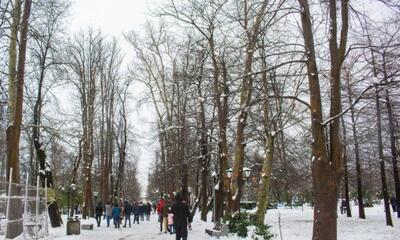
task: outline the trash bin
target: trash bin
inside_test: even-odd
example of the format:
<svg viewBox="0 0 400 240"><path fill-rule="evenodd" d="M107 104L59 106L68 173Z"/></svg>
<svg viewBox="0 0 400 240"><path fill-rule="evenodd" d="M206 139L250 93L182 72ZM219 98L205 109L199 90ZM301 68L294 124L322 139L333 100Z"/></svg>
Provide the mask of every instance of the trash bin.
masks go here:
<svg viewBox="0 0 400 240"><path fill-rule="evenodd" d="M77 218L69 218L67 221L67 235L80 235L80 219L76 217Z"/></svg>

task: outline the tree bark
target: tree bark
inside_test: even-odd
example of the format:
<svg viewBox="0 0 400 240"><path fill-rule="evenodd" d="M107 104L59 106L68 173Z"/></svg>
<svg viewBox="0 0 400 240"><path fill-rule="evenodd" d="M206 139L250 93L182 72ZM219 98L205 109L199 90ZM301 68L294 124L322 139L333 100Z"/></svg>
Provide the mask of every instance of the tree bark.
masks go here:
<svg viewBox="0 0 400 240"><path fill-rule="evenodd" d="M353 134L354 146L356 164L356 168L357 190L357 197L359 214L359 218L364 219L366 218L364 208L363 196L362 179L362 175L359 148L360 150L359 145L356 126L355 113L354 108L350 109L351 118L352 134ZM349 102L351 104L353 103L352 96L352 90L350 84L350 80L348 77L347 82L347 86Z"/></svg>
<svg viewBox="0 0 400 240"><path fill-rule="evenodd" d="M383 196L384 200L384 206L385 210L386 222L387 226L393 226L390 209L389 203L389 199L387 187L385 168L385 164L383 150L382 134L381 123L381 115L379 90L377 86L376 89L376 104L378 135L378 150L379 154L380 170L381 175L382 191Z"/></svg>
<svg viewBox="0 0 400 240"><path fill-rule="evenodd" d="M310 10L308 0L299 0L301 11L301 18L307 61L307 68L310 96L312 142L312 175L315 203L313 229L313 240L321 239L332 240L337 240L337 205L338 187L343 170L342 147L340 137L340 123L336 116L341 110L340 77L340 73L345 54L347 38L348 22L348 1L342 1L342 29L340 43L340 47L337 46L337 31L336 0L329 0L330 22L330 38L329 43L331 59L331 106L330 139L329 152L326 148L327 144L324 127L322 120L322 114L321 97L314 41Z"/></svg>
<svg viewBox="0 0 400 240"><path fill-rule="evenodd" d="M13 97L9 102L10 114L9 118L10 122L7 130L7 180L10 176L10 169L13 169L11 182L18 184L20 180L19 163L19 155L20 137L22 121L23 107L23 95L25 75L25 68L28 28L32 2L31 0L25 0L24 5L24 9L22 18L18 54L18 59L16 75L14 69L9 69L10 77L10 81L16 78L16 85L14 82L10 82L11 88L9 91L14 92ZM22 215L22 203L20 199L11 199L10 206L9 221L21 219ZM7 223L6 237L11 239L20 235L23 230L21 221ZM10 60L11 66L8 67L13 68L13 65L16 61L16 41L17 39L15 34L15 38L10 40L10 57L15 58ZM13 12L13 26L18 32L19 18L19 1L16 1L16 8ZM21 191L21 187L13 185L11 190L12 196L20 195Z"/></svg>
<svg viewBox="0 0 400 240"><path fill-rule="evenodd" d="M209 171L209 160L208 145L206 133L207 131L206 126L205 109L203 101L199 101L199 106L200 110L198 112L198 117L201 131L200 136L200 152L201 160L200 158L201 166L201 221L207 221L207 217L208 209L207 210L208 194L207 190L209 184L208 179ZM199 80L197 86L199 97L200 98L204 97L201 90L201 80ZM217 221L215 215L214 217L215 221ZM215 188L214 183L211 185ZM211 190L215 191L215 189Z"/></svg>
<svg viewBox="0 0 400 240"><path fill-rule="evenodd" d="M238 211L240 207L240 201L243 189L243 170L245 155L245 141L246 137L244 132L247 121L248 111L249 110L252 93L253 81L253 77L249 74L252 72L252 68L254 52L256 46L262 20L265 14L266 8L269 1L263 1L261 6L255 17L253 26L251 30L245 29L248 37L248 40L246 50L245 65L243 73L243 77L242 86L240 92L240 110L237 121L235 144L235 153L233 165L232 181L230 190L233 195L229 200L230 211ZM247 10L245 7L245 25L247 25Z"/></svg>
<svg viewBox="0 0 400 240"><path fill-rule="evenodd" d="M265 214L266 210L268 206L269 200L268 196L270 187L271 180L272 166L274 154L274 147L275 135L268 132L267 133L265 147L266 152L265 154L262 172L261 177L261 182L259 185L258 195L257 199L257 203L256 220L258 224L264 224Z"/></svg>
<svg viewBox="0 0 400 240"><path fill-rule="evenodd" d="M395 195L397 206L400 206L400 183L399 172L397 164L397 157L398 157L396 144L395 133L393 114L392 106L392 102L390 98L389 91L387 88L385 91L385 99L387 111L389 127L390 140L391 154L393 171L393 175L395 188ZM388 78L387 74L386 65L385 55L384 57L384 61L383 65L384 69L384 73L385 83L387 83ZM397 213L397 217L400 218L400 212L398 209Z"/></svg>
<svg viewBox="0 0 400 240"><path fill-rule="evenodd" d="M10 38L8 66L9 79L8 90L8 120L10 124L14 121L15 107L16 92L17 84L17 53L18 35L20 20L20 13L21 9L20 4L20 0L14 0L14 7L12 13L12 20Z"/></svg>

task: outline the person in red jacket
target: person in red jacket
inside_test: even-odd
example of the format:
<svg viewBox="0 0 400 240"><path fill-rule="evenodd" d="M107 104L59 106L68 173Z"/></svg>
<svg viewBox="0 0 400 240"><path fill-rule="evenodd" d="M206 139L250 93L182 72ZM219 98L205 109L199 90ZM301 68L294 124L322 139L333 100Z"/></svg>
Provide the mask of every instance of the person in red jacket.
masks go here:
<svg viewBox="0 0 400 240"><path fill-rule="evenodd" d="M162 211L165 205L165 201L162 196L161 198L157 204L157 208L156 208L158 216L159 216L159 220L158 220L160 223L160 232L162 232L163 228L162 230L163 222L163 217L162 213L163 213Z"/></svg>

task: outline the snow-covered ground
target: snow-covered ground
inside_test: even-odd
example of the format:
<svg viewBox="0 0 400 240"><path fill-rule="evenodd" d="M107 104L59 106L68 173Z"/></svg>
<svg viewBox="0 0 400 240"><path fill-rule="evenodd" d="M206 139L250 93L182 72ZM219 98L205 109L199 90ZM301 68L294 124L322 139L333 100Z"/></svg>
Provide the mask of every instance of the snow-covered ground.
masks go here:
<svg viewBox="0 0 400 240"><path fill-rule="evenodd" d="M383 206L377 206L372 208L365 208L366 216L367 219L363 220L358 218L358 208L352 208L352 218L347 218L346 215L342 215L338 212L338 239L343 240L400 240L400 221L395 214L392 214L392 219L395 227L387 227L386 224L385 215ZM272 226L272 232L276 235L276 239L295 240L310 240L312 236L313 211L309 208L303 210L301 209L292 209L270 210L266 217L267 224ZM280 238L279 229L279 212L281 216L281 226L282 238Z"/></svg>
<svg viewBox="0 0 400 240"><path fill-rule="evenodd" d="M81 235L73 236L66 236L66 226L54 229L50 229L50 235L47 240L53 239L66 240L171 240L175 239L173 235L160 233L156 215L152 215L150 222L140 222L139 225L133 224L131 228L125 228L115 229L112 225L108 229L105 222L102 222L101 227L97 227L94 219L86 220L94 224L94 230L90 231L81 230ZM338 239L343 240L393 240L400 239L400 220L393 214L394 227L386 227L383 206L379 206L371 208L366 208L367 220L361 220L356 217L348 218L344 215L339 214L338 223ZM289 209L269 210L265 221L272 226L272 231L275 235L275 239L294 240L310 240L312 235L312 209L306 208L304 210L300 209ZM208 228L212 228L212 223L208 222L205 223L199 220L199 214L196 214L194 221L192 225L193 230L189 231L189 239L196 240L204 240L215 239L205 235L204 229ZM242 238L232 236L219 238L222 240L238 240ZM282 239L279 233L279 215L282 235ZM356 208L353 208L353 215L357 215Z"/></svg>

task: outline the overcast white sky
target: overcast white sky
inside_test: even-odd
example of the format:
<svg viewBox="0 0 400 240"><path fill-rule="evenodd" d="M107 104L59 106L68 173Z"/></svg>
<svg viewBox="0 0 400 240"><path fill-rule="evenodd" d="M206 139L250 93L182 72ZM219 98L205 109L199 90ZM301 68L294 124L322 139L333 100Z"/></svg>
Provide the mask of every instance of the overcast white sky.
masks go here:
<svg viewBox="0 0 400 240"><path fill-rule="evenodd" d="M107 33L115 35L131 30L140 26L145 20L145 13L150 2L154 2L154 0L74 0L72 8L72 12L71 25L73 29L77 29L88 26L97 27Z"/></svg>
<svg viewBox="0 0 400 240"><path fill-rule="evenodd" d="M74 32L87 29L89 27L100 30L104 33L110 36L118 36L120 40L120 45L126 60L123 71L126 71L126 66L132 58L132 54L133 50L124 39L122 34L132 30L139 31L146 20L146 14L152 2L157 0L74 0L72 5L70 21L70 31ZM140 150L140 154L138 162L138 178L142 186L142 192L146 191L148 170L153 159L153 154L154 150L150 147L149 138L151 134L149 121L152 121L151 109L141 109L140 118L136 111L132 111L137 107L135 101L137 98L132 100L130 105L131 113L130 119L133 126L131 130L138 134L141 145ZM143 91L140 87L135 87L135 91ZM132 95L138 95L138 92L136 92ZM147 18L151 18L149 15Z"/></svg>

